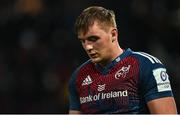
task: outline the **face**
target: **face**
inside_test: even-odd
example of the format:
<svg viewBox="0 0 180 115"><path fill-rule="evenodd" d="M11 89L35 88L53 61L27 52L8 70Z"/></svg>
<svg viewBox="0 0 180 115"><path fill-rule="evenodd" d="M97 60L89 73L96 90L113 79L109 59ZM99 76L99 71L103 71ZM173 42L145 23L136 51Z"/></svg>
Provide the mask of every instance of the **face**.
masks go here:
<svg viewBox="0 0 180 115"><path fill-rule="evenodd" d="M113 45L112 38L114 37L113 31L114 33L113 28L110 28L110 29L106 31L103 29L101 27L96 21L89 29L87 33L85 35L81 34L80 33L78 37L81 42L83 47L92 61L95 63L98 63L103 65L110 61L112 57L111 54L113 50Z"/></svg>

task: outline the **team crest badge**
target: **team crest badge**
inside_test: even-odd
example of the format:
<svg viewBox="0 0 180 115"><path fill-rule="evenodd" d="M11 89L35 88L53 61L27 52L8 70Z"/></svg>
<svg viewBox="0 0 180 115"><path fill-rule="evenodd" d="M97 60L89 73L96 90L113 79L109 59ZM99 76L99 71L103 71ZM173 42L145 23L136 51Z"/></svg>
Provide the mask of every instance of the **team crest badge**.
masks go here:
<svg viewBox="0 0 180 115"><path fill-rule="evenodd" d="M120 70L116 72L115 77L117 79L121 78L125 78L127 73L128 73L131 66L131 65L126 66L128 67L123 66Z"/></svg>

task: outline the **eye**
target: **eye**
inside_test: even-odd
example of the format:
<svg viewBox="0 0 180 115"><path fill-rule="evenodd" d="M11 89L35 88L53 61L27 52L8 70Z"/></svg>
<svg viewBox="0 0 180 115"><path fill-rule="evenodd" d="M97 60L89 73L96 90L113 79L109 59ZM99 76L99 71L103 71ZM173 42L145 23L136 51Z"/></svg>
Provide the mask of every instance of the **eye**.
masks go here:
<svg viewBox="0 0 180 115"><path fill-rule="evenodd" d="M94 42L95 42L100 38L97 36L91 36L87 38L89 39L87 40Z"/></svg>

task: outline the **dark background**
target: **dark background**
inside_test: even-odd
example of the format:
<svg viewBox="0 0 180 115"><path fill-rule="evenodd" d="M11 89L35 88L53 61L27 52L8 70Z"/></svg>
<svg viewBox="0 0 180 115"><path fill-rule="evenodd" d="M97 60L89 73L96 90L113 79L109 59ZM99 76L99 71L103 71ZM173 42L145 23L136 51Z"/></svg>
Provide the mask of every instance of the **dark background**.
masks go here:
<svg viewBox="0 0 180 115"><path fill-rule="evenodd" d="M91 5L100 5L115 11L119 33L119 42L122 48L130 48L136 51L143 51L151 54L159 58L163 62L167 69L170 77L172 87L176 101L178 110L180 110L180 93L178 89L180 85L180 56L179 52L180 28L180 0L105 0L107 1L99 0L0 0L0 113L68 113L68 93L67 86L70 76L73 70L89 58L87 56L73 32L73 26L76 18L83 9Z"/></svg>

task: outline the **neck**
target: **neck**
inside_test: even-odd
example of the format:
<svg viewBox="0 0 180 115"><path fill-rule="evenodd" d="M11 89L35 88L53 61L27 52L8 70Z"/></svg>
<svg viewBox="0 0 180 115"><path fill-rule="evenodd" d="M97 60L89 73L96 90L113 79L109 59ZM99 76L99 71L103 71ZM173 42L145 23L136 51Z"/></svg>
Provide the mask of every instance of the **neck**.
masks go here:
<svg viewBox="0 0 180 115"><path fill-rule="evenodd" d="M103 67L104 67L115 59L120 55L123 53L123 49L122 48L121 49L119 45L118 48L114 48L111 52L111 57L110 58L106 60L101 63L98 64L101 65ZM116 49L116 50L115 51L115 49Z"/></svg>

